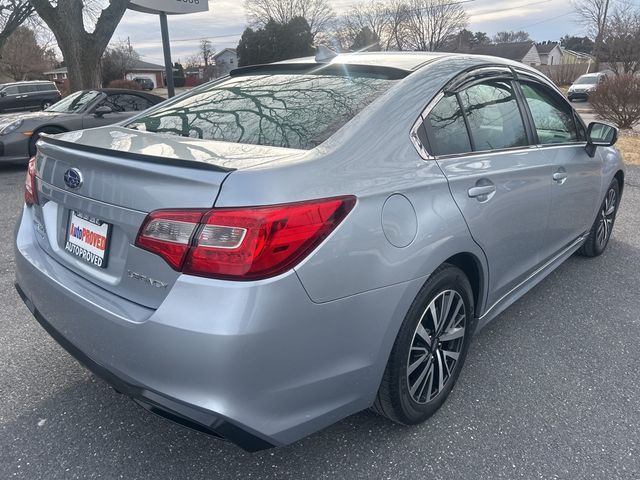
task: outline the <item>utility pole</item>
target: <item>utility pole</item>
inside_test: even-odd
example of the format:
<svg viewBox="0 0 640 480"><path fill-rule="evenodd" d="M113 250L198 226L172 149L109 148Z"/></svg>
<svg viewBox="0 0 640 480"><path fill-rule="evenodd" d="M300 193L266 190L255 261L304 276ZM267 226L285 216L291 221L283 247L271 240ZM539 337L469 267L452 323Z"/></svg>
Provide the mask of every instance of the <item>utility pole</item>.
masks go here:
<svg viewBox="0 0 640 480"><path fill-rule="evenodd" d="M601 22L600 22L596 39L594 47L595 65L595 70L597 73L600 69L600 59L601 49L606 29L606 24L609 6L609 0L605 0L604 4L604 8Z"/></svg>

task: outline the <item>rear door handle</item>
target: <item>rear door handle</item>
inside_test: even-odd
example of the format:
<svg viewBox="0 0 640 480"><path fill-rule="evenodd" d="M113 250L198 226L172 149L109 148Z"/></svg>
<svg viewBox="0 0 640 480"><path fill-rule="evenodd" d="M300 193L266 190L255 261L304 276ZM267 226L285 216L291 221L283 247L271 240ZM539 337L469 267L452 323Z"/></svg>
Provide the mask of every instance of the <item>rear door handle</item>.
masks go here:
<svg viewBox="0 0 640 480"><path fill-rule="evenodd" d="M468 190L468 196L471 198L476 198L490 195L496 191L495 185L485 185L481 186L477 186L473 187Z"/></svg>
<svg viewBox="0 0 640 480"><path fill-rule="evenodd" d="M553 174L552 179L556 182L560 184L564 183L564 182L567 178L567 172L562 169Z"/></svg>

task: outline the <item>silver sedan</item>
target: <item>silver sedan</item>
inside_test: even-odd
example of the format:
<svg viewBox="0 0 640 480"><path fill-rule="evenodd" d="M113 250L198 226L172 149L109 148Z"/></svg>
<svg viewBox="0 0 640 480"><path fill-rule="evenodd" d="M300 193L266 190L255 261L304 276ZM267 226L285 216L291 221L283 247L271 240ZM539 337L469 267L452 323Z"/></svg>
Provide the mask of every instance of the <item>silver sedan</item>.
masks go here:
<svg viewBox="0 0 640 480"><path fill-rule="evenodd" d="M590 258L601 254L609 243L624 185L625 168L615 144L617 129L600 123L585 125L559 90L539 72L522 64L492 57L418 53L360 53L241 68L117 125L42 138L26 179L25 205L15 239L17 287L38 322L64 347L90 369L150 411L200 431L227 438L249 450L288 444L367 407L403 425L424 422L445 402L459 375L474 334L576 252Z"/></svg>

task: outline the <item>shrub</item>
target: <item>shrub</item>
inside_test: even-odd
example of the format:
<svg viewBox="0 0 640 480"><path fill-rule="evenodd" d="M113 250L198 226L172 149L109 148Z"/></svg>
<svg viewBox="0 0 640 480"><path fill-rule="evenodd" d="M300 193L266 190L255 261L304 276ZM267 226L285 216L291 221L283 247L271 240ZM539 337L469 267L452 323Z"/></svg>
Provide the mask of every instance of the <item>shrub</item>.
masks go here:
<svg viewBox="0 0 640 480"><path fill-rule="evenodd" d="M110 82L107 86L109 88L117 88L137 90L142 90L142 87L137 82L129 80L120 79L118 80L114 80Z"/></svg>
<svg viewBox="0 0 640 480"><path fill-rule="evenodd" d="M589 99L594 111L603 120L611 122L621 129L629 129L640 122L640 77L629 74L624 74L611 77L599 85L596 91L590 95Z"/></svg>

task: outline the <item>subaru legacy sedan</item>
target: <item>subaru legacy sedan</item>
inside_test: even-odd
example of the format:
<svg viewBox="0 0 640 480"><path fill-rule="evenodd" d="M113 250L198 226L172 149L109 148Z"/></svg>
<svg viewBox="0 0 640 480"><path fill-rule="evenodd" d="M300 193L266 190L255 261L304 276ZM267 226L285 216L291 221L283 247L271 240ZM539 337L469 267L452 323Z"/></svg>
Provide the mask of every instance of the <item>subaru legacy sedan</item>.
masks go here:
<svg viewBox="0 0 640 480"><path fill-rule="evenodd" d="M576 252L590 258L601 254L609 243L624 185L624 165L614 145L618 131L604 124L585 125L559 90L537 71L519 63L491 57L417 53L361 53L242 68L114 126L43 137L27 172L24 208L15 239L17 289L40 325L79 361L148 410L189 427L225 438L250 451L288 444L368 407L402 425L425 422L445 401L459 375L474 334Z"/></svg>

